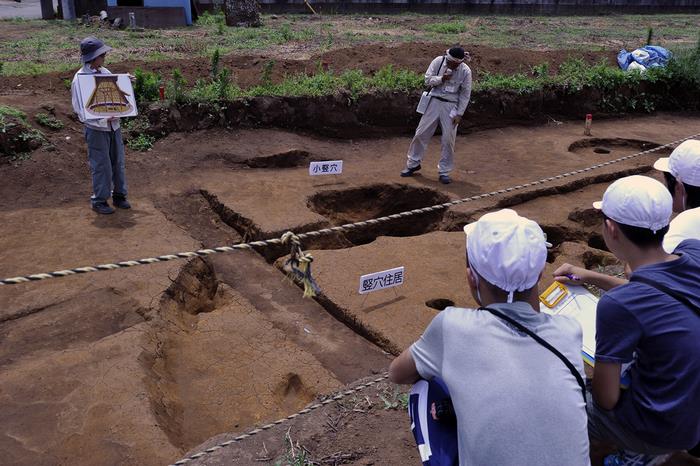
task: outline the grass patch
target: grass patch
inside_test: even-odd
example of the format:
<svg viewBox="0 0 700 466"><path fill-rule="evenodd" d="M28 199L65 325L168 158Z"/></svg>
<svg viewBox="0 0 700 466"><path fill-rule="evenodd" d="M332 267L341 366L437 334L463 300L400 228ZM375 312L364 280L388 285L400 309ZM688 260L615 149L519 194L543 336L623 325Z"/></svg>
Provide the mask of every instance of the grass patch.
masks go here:
<svg viewBox="0 0 700 466"><path fill-rule="evenodd" d="M27 115L22 111L16 108L9 106L0 104L0 118L4 118L11 117L21 120L25 123L27 122Z"/></svg>
<svg viewBox="0 0 700 466"><path fill-rule="evenodd" d="M434 23L425 25L424 28L427 32L428 31L441 34L458 34L463 33L467 31L467 24L462 21L453 21L451 22Z"/></svg>
<svg viewBox="0 0 700 466"><path fill-rule="evenodd" d="M153 136L150 136L142 133L133 138L130 138L127 143L127 148L128 146L131 150L140 151L147 151L151 150L156 140Z"/></svg>
<svg viewBox="0 0 700 466"><path fill-rule="evenodd" d="M54 130L61 130L64 126L63 122L59 120L54 116L44 112L35 114L35 119L38 124L47 128Z"/></svg>

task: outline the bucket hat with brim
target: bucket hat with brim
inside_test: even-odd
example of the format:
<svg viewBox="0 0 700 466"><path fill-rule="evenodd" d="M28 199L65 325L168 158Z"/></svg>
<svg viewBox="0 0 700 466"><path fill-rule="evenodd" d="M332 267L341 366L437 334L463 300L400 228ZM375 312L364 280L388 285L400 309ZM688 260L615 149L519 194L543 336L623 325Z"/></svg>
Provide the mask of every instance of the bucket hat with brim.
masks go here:
<svg viewBox="0 0 700 466"><path fill-rule="evenodd" d="M81 62L83 63L87 63L92 61L96 58L105 53L113 49L112 48L104 44L104 42L94 37L88 37L84 39L80 42Z"/></svg>

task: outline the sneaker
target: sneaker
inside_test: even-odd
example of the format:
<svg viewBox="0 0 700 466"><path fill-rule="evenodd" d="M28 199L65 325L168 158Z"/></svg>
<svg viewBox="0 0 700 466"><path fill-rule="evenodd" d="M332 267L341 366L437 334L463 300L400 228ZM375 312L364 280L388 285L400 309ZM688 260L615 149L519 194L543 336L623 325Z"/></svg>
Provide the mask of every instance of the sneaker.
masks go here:
<svg viewBox="0 0 700 466"><path fill-rule="evenodd" d="M670 458L671 454L663 455L648 455L627 451L621 451L605 457L603 462L604 466L658 466L663 464Z"/></svg>
<svg viewBox="0 0 700 466"><path fill-rule="evenodd" d="M112 214L116 211L105 202L99 202L93 204L92 207L93 210L100 214L105 214L103 215Z"/></svg>
<svg viewBox="0 0 700 466"><path fill-rule="evenodd" d="M450 175L439 175L439 179L440 183L445 184L450 184L451 182L451 178L448 176Z"/></svg>
<svg viewBox="0 0 700 466"><path fill-rule="evenodd" d="M415 167L411 168L408 167L401 171L400 176L403 177L409 177L413 175L413 174L421 169L421 165L420 164Z"/></svg>
<svg viewBox="0 0 700 466"><path fill-rule="evenodd" d="M131 207L130 203L129 203L125 197L117 196L113 196L113 203L115 207L122 209L130 209Z"/></svg>

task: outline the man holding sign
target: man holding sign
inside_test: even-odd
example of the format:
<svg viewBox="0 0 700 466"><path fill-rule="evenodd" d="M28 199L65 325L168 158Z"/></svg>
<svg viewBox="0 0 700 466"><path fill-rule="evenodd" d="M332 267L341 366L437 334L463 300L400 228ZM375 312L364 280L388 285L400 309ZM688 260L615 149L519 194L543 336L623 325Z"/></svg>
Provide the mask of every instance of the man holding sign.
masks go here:
<svg viewBox="0 0 700 466"><path fill-rule="evenodd" d="M119 117L89 118L85 116L85 106L88 102L83 102L78 81L80 75L110 74L109 70L103 67L106 55L112 49L97 38L87 37L80 42L81 61L84 65L74 76L71 88L73 108L80 120L84 125L84 133L88 148L88 157L92 180L93 194L91 198L92 209L101 214L113 214L114 210L106 201L112 196L114 207L128 210L131 206L127 200L127 185L126 181L124 147L120 128Z"/></svg>

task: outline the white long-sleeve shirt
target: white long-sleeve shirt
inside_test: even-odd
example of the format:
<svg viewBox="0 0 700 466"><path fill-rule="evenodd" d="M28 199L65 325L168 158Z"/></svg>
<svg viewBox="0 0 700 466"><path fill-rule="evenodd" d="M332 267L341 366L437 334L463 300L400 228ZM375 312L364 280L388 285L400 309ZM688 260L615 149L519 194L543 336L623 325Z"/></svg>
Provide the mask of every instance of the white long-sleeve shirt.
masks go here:
<svg viewBox="0 0 700 466"><path fill-rule="evenodd" d="M438 97L453 102L457 105L456 113L462 117L470 100L472 85L472 73L469 67L465 63L461 63L453 72L450 79L443 83L442 77L447 67L447 59L443 56L439 56L432 61L425 74L425 84L431 88L430 96Z"/></svg>
<svg viewBox="0 0 700 466"><path fill-rule="evenodd" d="M115 118L110 122L107 118L95 119L84 119L81 115L80 100L78 94L77 78L79 74L96 74L100 73L105 74L111 74L109 70L104 67L100 67L99 70L94 70L89 64L85 64L74 76L71 87L72 101L72 105L75 112L82 123L88 128L100 131L114 131L120 128L119 118Z"/></svg>

